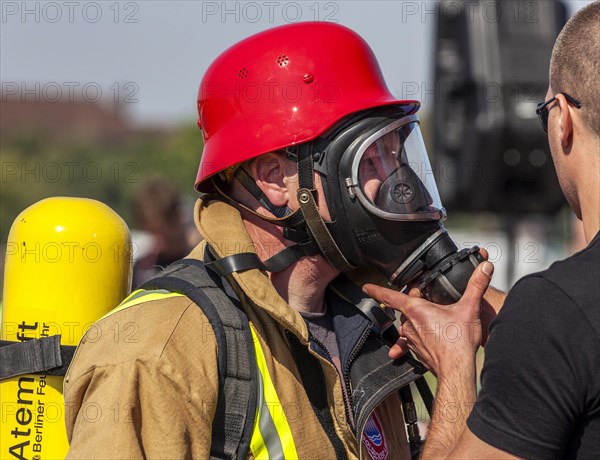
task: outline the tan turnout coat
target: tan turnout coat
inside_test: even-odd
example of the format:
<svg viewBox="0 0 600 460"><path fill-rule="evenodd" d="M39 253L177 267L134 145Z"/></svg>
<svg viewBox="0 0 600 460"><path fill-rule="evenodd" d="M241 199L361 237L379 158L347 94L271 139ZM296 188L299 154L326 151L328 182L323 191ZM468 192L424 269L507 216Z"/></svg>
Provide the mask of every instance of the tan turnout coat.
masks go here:
<svg viewBox="0 0 600 460"><path fill-rule="evenodd" d="M68 458L161 458L209 458L212 426L218 392L217 345L210 324L200 309L184 295L159 300L144 302L112 313L97 322L82 340L64 381L67 432L70 443ZM256 269L233 274L239 296L264 351L268 369L293 436L299 459L323 459L336 458L332 444L313 411L283 331L288 329L304 344L308 344L308 330L303 318L278 295L265 272ZM238 211L222 202L201 203L196 206L197 225L206 242L222 257L236 253L254 251ZM370 458L363 444L358 441L348 422L343 397L341 379L334 365L311 350L321 364L326 384L326 394L336 434L343 443L347 459L363 458ZM395 391L384 398L375 411L383 429L389 459L410 459L399 397ZM190 257L202 259L203 244L190 253Z"/></svg>

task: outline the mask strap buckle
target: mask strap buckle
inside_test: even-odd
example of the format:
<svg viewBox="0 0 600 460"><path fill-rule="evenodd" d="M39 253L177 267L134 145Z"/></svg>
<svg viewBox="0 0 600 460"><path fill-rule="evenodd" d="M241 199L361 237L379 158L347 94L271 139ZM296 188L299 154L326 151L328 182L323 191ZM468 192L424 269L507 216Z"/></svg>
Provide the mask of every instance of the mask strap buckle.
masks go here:
<svg viewBox="0 0 600 460"><path fill-rule="evenodd" d="M314 147L312 143L298 146L297 158L299 187L297 194L298 201L307 226L309 230L310 234L317 244L322 253L329 262L341 271L347 271L356 268L349 263L335 242L319 213L319 209L315 200L317 195L314 185L314 167L313 151Z"/></svg>
<svg viewBox="0 0 600 460"><path fill-rule="evenodd" d="M305 188L300 188L297 195L300 206L311 234L317 243L321 251L328 261L337 268L342 271L348 271L356 268L348 262L335 242L319 213L312 190Z"/></svg>

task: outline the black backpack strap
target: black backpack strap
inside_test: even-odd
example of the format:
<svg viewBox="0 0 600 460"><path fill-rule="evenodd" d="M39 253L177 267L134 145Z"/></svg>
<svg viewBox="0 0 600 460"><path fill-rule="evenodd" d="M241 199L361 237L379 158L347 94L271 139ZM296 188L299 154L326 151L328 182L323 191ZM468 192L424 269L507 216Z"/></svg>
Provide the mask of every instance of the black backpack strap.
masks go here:
<svg viewBox="0 0 600 460"><path fill-rule="evenodd" d="M76 346L60 345L61 334L36 339L32 339L20 342L0 340L0 380L6 379L20 375L31 374L41 374L59 376L64 376L73 356Z"/></svg>
<svg viewBox="0 0 600 460"><path fill-rule="evenodd" d="M206 269L203 262L193 259L183 259L169 266L159 276L148 281L140 287L147 290L164 289L186 295L202 310L212 326L217 342L218 350L219 394L212 432L211 458L225 459L246 458L250 445L257 404L257 367L253 341L248 320L239 301L229 286L225 286L219 275Z"/></svg>

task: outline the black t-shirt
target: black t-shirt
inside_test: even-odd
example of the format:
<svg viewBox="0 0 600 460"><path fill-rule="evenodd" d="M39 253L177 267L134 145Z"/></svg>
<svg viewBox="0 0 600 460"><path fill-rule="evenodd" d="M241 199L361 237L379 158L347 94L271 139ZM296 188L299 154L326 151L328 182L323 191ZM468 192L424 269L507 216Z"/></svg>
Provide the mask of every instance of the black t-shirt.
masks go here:
<svg viewBox="0 0 600 460"><path fill-rule="evenodd" d="M481 379L482 388L468 422L468 426L473 433L487 443L509 453L529 459L563 458L600 459L600 231L587 248L563 261L555 263L546 271L522 278L510 292L500 313L492 324Z"/></svg>

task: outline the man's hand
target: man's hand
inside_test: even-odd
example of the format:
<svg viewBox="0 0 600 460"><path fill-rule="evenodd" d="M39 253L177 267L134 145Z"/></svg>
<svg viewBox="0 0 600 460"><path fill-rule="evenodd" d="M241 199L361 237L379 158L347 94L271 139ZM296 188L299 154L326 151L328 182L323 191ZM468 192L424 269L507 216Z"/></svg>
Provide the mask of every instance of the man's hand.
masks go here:
<svg viewBox="0 0 600 460"><path fill-rule="evenodd" d="M455 305L437 305L420 298L370 284L364 286L365 293L386 305L403 313L407 319L399 329L400 341L390 349L390 357L395 358L407 347L414 352L429 369L439 377L445 373L454 372L465 365L469 366L482 340L481 313L482 298L488 288L493 271L493 265L489 262L483 262L473 273L463 296ZM418 291L411 290L409 294L418 295Z"/></svg>
<svg viewBox="0 0 600 460"><path fill-rule="evenodd" d="M418 297L408 296L398 292L372 285L367 285L363 288L366 294L393 308L402 312L407 318L399 330L401 339L390 351L391 358L405 346L412 350L421 360L438 378L438 383L432 421L422 459L447 458L457 445L466 428L466 421L476 397L476 388L475 353L482 340L481 313L482 299L488 288L493 271L493 265L486 261L479 265L472 275L462 298L455 304L447 306L434 304ZM418 291L411 294L418 295Z"/></svg>
<svg viewBox="0 0 600 460"><path fill-rule="evenodd" d="M487 342L489 327L492 321L499 312L503 305L507 294L491 286L489 286L483 298L481 308L482 339L481 346L484 347ZM487 250L483 248L480 248L479 253L487 262L489 258L489 254Z"/></svg>
<svg viewBox="0 0 600 460"><path fill-rule="evenodd" d="M481 312L482 334L482 339L481 346L485 348L489 333L489 327L491 323L496 317L503 305L507 294L502 291L490 286L486 292L482 301Z"/></svg>

